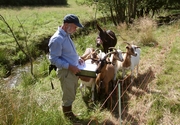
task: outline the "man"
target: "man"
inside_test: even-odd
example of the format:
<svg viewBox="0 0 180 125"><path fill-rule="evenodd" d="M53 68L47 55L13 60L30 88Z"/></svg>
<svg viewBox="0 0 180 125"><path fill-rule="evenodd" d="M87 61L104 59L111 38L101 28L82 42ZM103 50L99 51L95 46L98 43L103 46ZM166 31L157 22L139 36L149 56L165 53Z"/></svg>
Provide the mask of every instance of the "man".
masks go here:
<svg viewBox="0 0 180 125"><path fill-rule="evenodd" d="M74 33L78 27L82 28L83 26L79 21L78 17L76 15L72 14L69 14L64 17L63 24L62 26L58 27L58 29L55 33L51 38L48 45L50 54L49 55L49 59L52 65L55 65L57 68L57 74L59 79L61 83L62 93L63 91L62 100L62 107L64 115L70 119L72 119L76 118L76 117L72 111L72 103L74 102L76 94L76 90L78 86L78 76L75 75L79 72L80 72L80 69L77 68L78 64L84 63L83 62L83 61L78 55L76 51L75 45L70 37L70 34Z"/></svg>

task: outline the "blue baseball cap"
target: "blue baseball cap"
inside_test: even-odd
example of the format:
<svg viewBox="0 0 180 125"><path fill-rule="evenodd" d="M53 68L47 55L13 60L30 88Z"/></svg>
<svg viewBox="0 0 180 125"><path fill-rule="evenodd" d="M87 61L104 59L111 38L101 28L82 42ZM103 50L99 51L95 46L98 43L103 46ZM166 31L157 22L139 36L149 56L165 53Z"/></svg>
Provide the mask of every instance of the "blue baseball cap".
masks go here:
<svg viewBox="0 0 180 125"><path fill-rule="evenodd" d="M78 17L76 15L72 14L69 14L65 16L63 21L65 22L63 23L73 23L77 26L82 28L83 27L84 27L79 21Z"/></svg>

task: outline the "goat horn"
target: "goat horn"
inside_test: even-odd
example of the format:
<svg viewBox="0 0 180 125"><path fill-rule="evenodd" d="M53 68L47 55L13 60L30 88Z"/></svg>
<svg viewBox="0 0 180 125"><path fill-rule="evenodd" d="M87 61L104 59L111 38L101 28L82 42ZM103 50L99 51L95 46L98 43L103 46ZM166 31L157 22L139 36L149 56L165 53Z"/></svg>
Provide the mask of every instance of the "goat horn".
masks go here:
<svg viewBox="0 0 180 125"><path fill-rule="evenodd" d="M103 59L106 59L108 56L109 55L115 52L110 52L106 54Z"/></svg>
<svg viewBox="0 0 180 125"><path fill-rule="evenodd" d="M98 47L96 50L93 51L96 52L100 49Z"/></svg>
<svg viewBox="0 0 180 125"><path fill-rule="evenodd" d="M117 53L117 49L114 47L110 47L107 49L114 49Z"/></svg>
<svg viewBox="0 0 180 125"><path fill-rule="evenodd" d="M131 44L127 42L123 42L125 43L129 45Z"/></svg>
<svg viewBox="0 0 180 125"><path fill-rule="evenodd" d="M97 49L91 52L88 56L88 58L92 56L94 54L100 49L98 47Z"/></svg>
<svg viewBox="0 0 180 125"><path fill-rule="evenodd" d="M91 55L95 53L100 49L98 47L97 49L90 53L90 55Z"/></svg>

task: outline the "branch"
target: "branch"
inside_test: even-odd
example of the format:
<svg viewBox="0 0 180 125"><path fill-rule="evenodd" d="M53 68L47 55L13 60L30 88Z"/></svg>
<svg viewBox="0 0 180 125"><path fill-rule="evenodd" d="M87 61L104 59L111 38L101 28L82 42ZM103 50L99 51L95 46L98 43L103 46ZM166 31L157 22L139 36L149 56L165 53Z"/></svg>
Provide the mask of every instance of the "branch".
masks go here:
<svg viewBox="0 0 180 125"><path fill-rule="evenodd" d="M1 19L6 25L10 31L12 35L12 36L14 39L16 43L20 49L30 61L31 63L31 73L34 78L33 70L33 66L32 59L30 55L30 54L28 56L28 53L30 53L28 50L27 43L27 35L22 24L19 20L18 18L18 20L24 33L26 37L25 41L26 43L27 53L25 51L18 41L18 40L15 35L12 29L2 15L0 15Z"/></svg>
<svg viewBox="0 0 180 125"><path fill-rule="evenodd" d="M19 43L12 29L2 15L0 15L0 16L2 19L2 20L6 25L10 31L12 35L12 36L17 44L18 46L24 54L28 57L27 53L25 52Z"/></svg>

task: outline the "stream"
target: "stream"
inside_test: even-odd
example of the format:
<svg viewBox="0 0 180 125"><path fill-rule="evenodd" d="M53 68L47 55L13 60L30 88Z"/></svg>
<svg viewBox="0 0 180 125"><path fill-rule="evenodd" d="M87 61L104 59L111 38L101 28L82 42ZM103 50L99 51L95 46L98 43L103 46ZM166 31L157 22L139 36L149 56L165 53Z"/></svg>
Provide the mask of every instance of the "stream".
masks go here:
<svg viewBox="0 0 180 125"><path fill-rule="evenodd" d="M21 81L21 75L23 72L27 72L30 71L30 65L28 62L28 64L21 66L16 66L12 69L11 74L9 77L5 78L3 78L3 82L6 84L4 84L5 86L3 87L7 88L11 88L9 89L14 88L15 88L15 86L19 84Z"/></svg>
<svg viewBox="0 0 180 125"><path fill-rule="evenodd" d="M0 81L0 83L3 83L5 89L11 89L16 87L14 86L17 86L21 81L21 77L22 73L29 72L30 72L31 68L30 65L31 67L30 63L26 63L28 64L22 65L14 66L11 72L11 75L10 76L6 78L2 78ZM41 56L37 58L33 63L34 65L40 63L42 61L43 57L44 56ZM47 57L48 59L48 54Z"/></svg>

